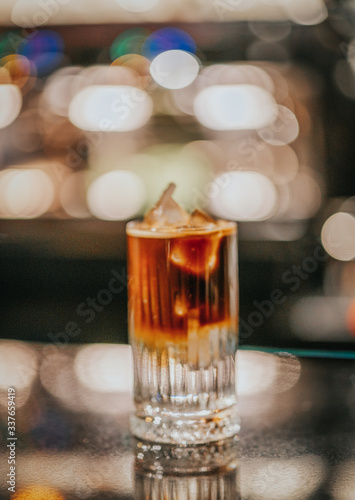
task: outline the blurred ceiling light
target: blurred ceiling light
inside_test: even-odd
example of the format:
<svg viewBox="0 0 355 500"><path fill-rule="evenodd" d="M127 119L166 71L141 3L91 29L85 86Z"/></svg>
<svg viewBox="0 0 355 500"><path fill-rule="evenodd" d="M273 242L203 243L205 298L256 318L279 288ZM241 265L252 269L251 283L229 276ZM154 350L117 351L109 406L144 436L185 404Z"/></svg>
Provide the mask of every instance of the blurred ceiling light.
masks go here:
<svg viewBox="0 0 355 500"><path fill-rule="evenodd" d="M0 129L5 127L9 125L16 119L20 112L22 105L22 98L21 93L16 85L9 84L0 85Z"/></svg>
<svg viewBox="0 0 355 500"><path fill-rule="evenodd" d="M74 363L75 372L80 382L89 389L100 392L131 392L133 384L133 366L131 350L130 346L122 345L111 345L96 344L85 346L80 349L77 354Z"/></svg>
<svg viewBox="0 0 355 500"><path fill-rule="evenodd" d="M215 178L213 191L209 197L209 208L214 215L229 219L243 221L262 220L271 217L276 205L277 199L277 193L274 184L264 175L258 172L250 171L237 171L233 172L225 172Z"/></svg>
<svg viewBox="0 0 355 500"><path fill-rule="evenodd" d="M71 102L69 108L69 118L72 123L79 128L90 131L112 132L113 131L129 131L138 129L147 123L151 116L153 109L152 101L149 95L139 88L125 85L94 85L85 88L78 93Z"/></svg>
<svg viewBox="0 0 355 500"><path fill-rule="evenodd" d="M0 173L0 216L8 218L35 218L40 216L47 212L53 203L55 194L55 189L52 181L49 175L40 169L29 169L11 168Z"/></svg>
<svg viewBox="0 0 355 500"><path fill-rule="evenodd" d="M18 390L26 389L27 387L31 386L37 376L37 372L38 368L37 357L33 350L24 343L15 341L8 341L2 340L0 343L0 389L6 390L10 387L13 387Z"/></svg>
<svg viewBox="0 0 355 500"><path fill-rule="evenodd" d="M260 352L242 351L238 351L236 365L237 369L236 372L237 394L242 397L264 392L268 392L276 379L277 373L277 358L273 355Z"/></svg>
<svg viewBox="0 0 355 500"><path fill-rule="evenodd" d="M196 58L190 53L180 50L168 50L157 55L152 62L150 68L150 73L156 82L163 87L170 89L179 89L187 86L193 82L197 76L199 71L199 64Z"/></svg>
<svg viewBox="0 0 355 500"><path fill-rule="evenodd" d="M124 9L131 12L142 12L150 10L158 4L160 0L116 0L117 3Z"/></svg>
<svg viewBox="0 0 355 500"><path fill-rule="evenodd" d="M90 213L87 206L86 199L85 185L87 176L85 172L75 172L68 175L63 182L60 189L60 201L62 206L66 213L72 217L81 219L90 217Z"/></svg>
<svg viewBox="0 0 355 500"><path fill-rule="evenodd" d="M178 28L172 27L165 27L167 28L162 28L155 31L148 36L142 48L143 55L149 59L153 59L162 52L173 50L180 50L192 53L196 53L196 44L192 37L186 32Z"/></svg>
<svg viewBox="0 0 355 500"><path fill-rule="evenodd" d="M355 217L348 213L342 212L338 212L329 217L324 224L321 231L321 241L326 251L334 258L341 261L348 261L355 258Z"/></svg>
<svg viewBox="0 0 355 500"><path fill-rule="evenodd" d="M137 174L126 170L115 170L104 174L94 180L88 189L87 198L88 205L91 212L95 217L105 220L123 220L128 219L136 215L141 209L145 202L146 196L146 190L143 182Z"/></svg>
<svg viewBox="0 0 355 500"><path fill-rule="evenodd" d="M258 129L266 126L274 121L277 111L277 106L271 94L258 86L245 84L246 85L215 85L208 87L200 92L194 100L194 108L195 114L200 123L208 128L215 130L237 130Z"/></svg>
<svg viewBox="0 0 355 500"><path fill-rule="evenodd" d="M305 25L314 25L318 24L322 22L328 17L328 13L327 8L323 1L324 0L298 0L294 1L283 1L282 4L283 9L285 10L290 20L298 24Z"/></svg>
<svg viewBox="0 0 355 500"><path fill-rule="evenodd" d="M297 118L290 109L281 105L277 105L278 111L276 114L276 119L267 126L260 127L260 128L257 132L260 138L269 144L279 146L291 143L299 136L299 126Z"/></svg>

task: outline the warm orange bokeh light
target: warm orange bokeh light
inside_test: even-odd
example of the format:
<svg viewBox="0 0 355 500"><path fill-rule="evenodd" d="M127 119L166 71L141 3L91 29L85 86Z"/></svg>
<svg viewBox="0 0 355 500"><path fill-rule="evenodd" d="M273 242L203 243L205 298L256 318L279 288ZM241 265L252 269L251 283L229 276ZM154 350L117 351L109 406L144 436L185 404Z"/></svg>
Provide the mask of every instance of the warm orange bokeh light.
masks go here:
<svg viewBox="0 0 355 500"><path fill-rule="evenodd" d="M20 490L11 496L11 500L65 500L65 497L53 488L42 486L33 486Z"/></svg>
<svg viewBox="0 0 355 500"><path fill-rule="evenodd" d="M348 329L353 336L355 336L355 298L350 304L347 310L346 319L346 324Z"/></svg>

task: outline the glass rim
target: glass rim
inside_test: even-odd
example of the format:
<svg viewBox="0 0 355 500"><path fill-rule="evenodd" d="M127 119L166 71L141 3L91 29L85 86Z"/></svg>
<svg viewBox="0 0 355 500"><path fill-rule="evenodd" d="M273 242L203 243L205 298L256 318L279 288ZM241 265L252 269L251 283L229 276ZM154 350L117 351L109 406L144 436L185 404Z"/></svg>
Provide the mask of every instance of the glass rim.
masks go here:
<svg viewBox="0 0 355 500"><path fill-rule="evenodd" d="M211 235L218 233L227 234L236 234L237 230L237 223L234 221L229 221L220 219L216 220L216 224L211 224L207 227L189 227L189 226L154 228L141 227L143 222L142 220L135 220L131 221L126 224L126 234L130 236L152 238L170 238L185 237Z"/></svg>

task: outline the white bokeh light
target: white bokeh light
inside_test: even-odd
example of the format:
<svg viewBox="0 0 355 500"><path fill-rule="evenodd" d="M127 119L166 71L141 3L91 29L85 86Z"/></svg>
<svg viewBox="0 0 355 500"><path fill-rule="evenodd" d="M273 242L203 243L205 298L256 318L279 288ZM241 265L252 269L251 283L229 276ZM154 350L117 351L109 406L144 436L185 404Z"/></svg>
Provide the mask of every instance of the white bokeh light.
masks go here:
<svg viewBox="0 0 355 500"><path fill-rule="evenodd" d="M267 353L243 351L237 353L237 369L236 373L237 393L240 396L247 396L268 391L275 381L277 376L277 358L273 355L267 354Z"/></svg>
<svg viewBox="0 0 355 500"><path fill-rule="evenodd" d="M38 361L35 352L29 347L23 343L15 341L4 341L6 340L0 342L0 389L8 390L8 387L14 387L19 390L29 387L37 376Z"/></svg>
<svg viewBox="0 0 355 500"><path fill-rule="evenodd" d="M255 130L260 128L265 127L274 121L277 114L277 105L272 95L264 89L255 85L243 84L241 85L213 85L202 90L197 96L194 101L194 111L196 116L200 123L208 128L215 130L242 130L251 129Z"/></svg>
<svg viewBox="0 0 355 500"><path fill-rule="evenodd" d="M55 191L54 185L49 175L40 169L19 169L11 168L0 173L0 216L11 218L33 218L41 216L48 211L54 201Z"/></svg>
<svg viewBox="0 0 355 500"><path fill-rule="evenodd" d="M137 214L144 204L146 197L146 190L143 182L139 176L132 172L124 170L115 170L104 174L93 181L89 188L87 195L87 201L90 211L95 217L106 220L122 220L127 219Z"/></svg>
<svg viewBox="0 0 355 500"><path fill-rule="evenodd" d="M131 350L130 346L120 345L116 345L93 344L80 349L75 359L74 366L75 372L79 380L83 385L92 390L102 392L130 392L133 384L133 366Z"/></svg>
<svg viewBox="0 0 355 500"><path fill-rule="evenodd" d="M355 258L355 217L348 213L342 212L338 212L329 217L323 225L321 233L321 241L326 251L335 259L343 261L348 261Z"/></svg>
<svg viewBox="0 0 355 500"><path fill-rule="evenodd" d="M150 66L150 72L154 80L163 87L170 89L180 89L185 87L192 83L198 75L199 69L199 64L196 58L191 54L182 50L170 50L161 53L155 57Z"/></svg>
<svg viewBox="0 0 355 500"><path fill-rule="evenodd" d="M116 0L117 3L124 9L130 12L144 12L149 10L156 6L159 2L159 0Z"/></svg>
<svg viewBox="0 0 355 500"><path fill-rule="evenodd" d="M281 105L277 105L278 111L276 114L276 119L267 126L260 127L260 128L257 132L260 138L269 144L277 146L282 146L292 142L299 136L299 126L297 118L290 109Z"/></svg>
<svg viewBox="0 0 355 500"><path fill-rule="evenodd" d="M115 131L129 131L138 129L147 123L151 116L153 109L153 105L152 100L148 94L137 87L126 85L93 85L85 88L76 94L69 106L69 119L76 126L84 130L108 132Z"/></svg>
<svg viewBox="0 0 355 500"><path fill-rule="evenodd" d="M259 172L251 171L236 171L222 174L215 179L215 192L210 197L209 209L217 216L237 220L260 220L269 218L272 214L275 208L277 200L277 193L274 184L265 176Z"/></svg>
<svg viewBox="0 0 355 500"><path fill-rule="evenodd" d="M328 17L328 13L327 8L323 0L299 0L295 1L284 1L284 8L286 11L290 20L298 24L305 25L314 25L318 24L322 22Z"/></svg>
<svg viewBox="0 0 355 500"><path fill-rule="evenodd" d="M20 91L16 85L8 84L0 85L0 129L6 127L12 123L16 119L20 112L22 105L22 96Z"/></svg>

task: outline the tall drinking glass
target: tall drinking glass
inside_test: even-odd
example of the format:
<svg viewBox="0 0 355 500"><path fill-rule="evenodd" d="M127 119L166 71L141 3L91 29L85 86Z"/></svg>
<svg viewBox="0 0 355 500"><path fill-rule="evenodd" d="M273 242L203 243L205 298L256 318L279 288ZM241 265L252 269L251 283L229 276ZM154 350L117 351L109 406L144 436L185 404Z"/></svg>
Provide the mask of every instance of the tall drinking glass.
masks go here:
<svg viewBox="0 0 355 500"><path fill-rule="evenodd" d="M149 442L183 445L187 446L219 441L233 437L239 430L239 420L236 405L235 382L235 356L237 345L238 305L236 223L224 221L214 221L200 212L196 212L182 223L153 225L145 222L134 221L127 224L128 256L129 331L134 360L134 396L136 411L131 420L131 430L136 437Z"/></svg>

